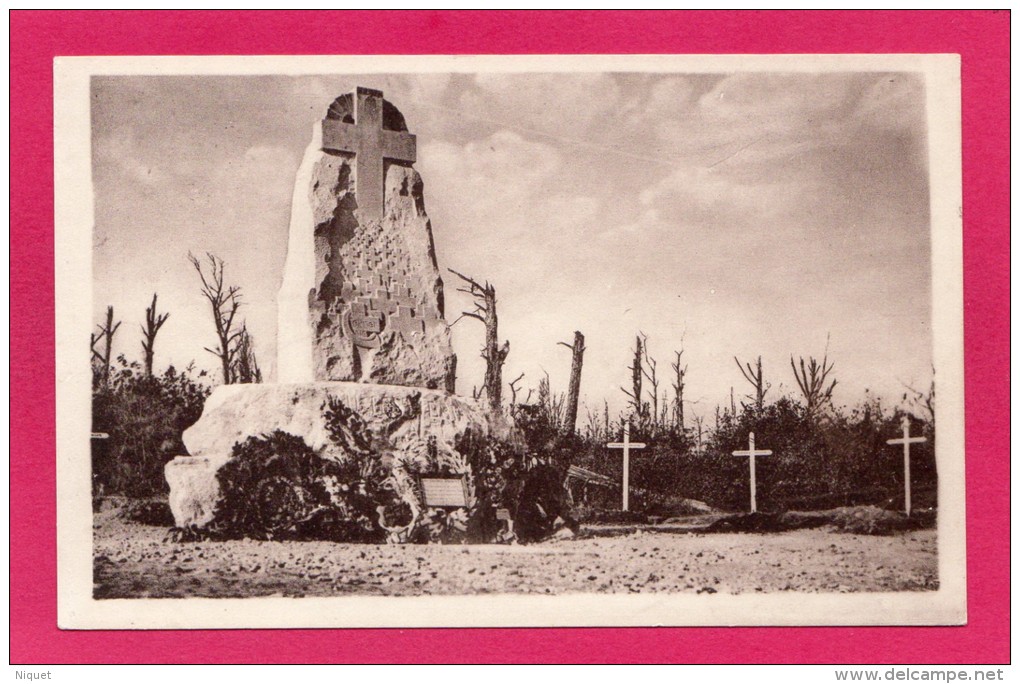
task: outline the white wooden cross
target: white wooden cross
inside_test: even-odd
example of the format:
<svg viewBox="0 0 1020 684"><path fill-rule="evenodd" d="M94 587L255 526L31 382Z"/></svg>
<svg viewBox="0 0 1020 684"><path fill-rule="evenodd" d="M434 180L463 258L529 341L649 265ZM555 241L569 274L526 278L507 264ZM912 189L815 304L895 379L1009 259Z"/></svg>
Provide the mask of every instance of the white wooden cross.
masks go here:
<svg viewBox="0 0 1020 684"><path fill-rule="evenodd" d="M927 441L925 437L910 437L909 432L910 422L908 417L904 416L902 422L903 438L890 439L886 441L888 445L902 444L904 452L904 477L905 499L905 512L908 517L911 512L911 486L910 463L910 444L915 443L922 443Z"/></svg>
<svg viewBox="0 0 1020 684"><path fill-rule="evenodd" d="M732 452L734 456L745 456L749 457L750 478L750 509L751 513L757 512L756 499L756 471L755 462L756 456L767 456L773 453L771 450L755 450L755 436L753 432L749 432L749 446L748 450L737 450Z"/></svg>
<svg viewBox="0 0 1020 684"><path fill-rule="evenodd" d="M642 449L647 446L644 442L630 442L630 423L629 420L624 424L623 435L623 442L613 442L606 444L609 449L622 449L623 453L623 488L622 499L623 511L629 511L629 461L631 449Z"/></svg>

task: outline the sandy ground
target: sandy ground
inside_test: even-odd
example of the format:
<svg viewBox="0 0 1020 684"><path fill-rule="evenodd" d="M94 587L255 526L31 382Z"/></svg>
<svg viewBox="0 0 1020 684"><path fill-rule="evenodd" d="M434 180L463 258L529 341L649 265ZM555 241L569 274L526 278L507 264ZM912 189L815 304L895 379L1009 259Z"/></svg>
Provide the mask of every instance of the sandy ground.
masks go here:
<svg viewBox="0 0 1020 684"><path fill-rule="evenodd" d="M97 514L94 526L94 577L96 598L167 597L323 596L348 594L399 595L496 593L643 592L719 592L740 593L786 591L835 592L937 590L936 531L928 530L885 536L862 536L815 529L769 534L702 534L673 530L588 528L579 537L526 546L357 545L322 542L269 542L249 541L174 543L165 541L167 529L127 522L110 513Z"/></svg>

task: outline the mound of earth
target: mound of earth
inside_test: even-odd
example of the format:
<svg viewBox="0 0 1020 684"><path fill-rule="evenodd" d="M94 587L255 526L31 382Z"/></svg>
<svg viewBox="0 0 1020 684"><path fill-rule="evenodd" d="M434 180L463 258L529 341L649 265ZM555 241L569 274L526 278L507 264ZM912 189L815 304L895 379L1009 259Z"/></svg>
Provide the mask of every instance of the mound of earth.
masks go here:
<svg viewBox="0 0 1020 684"><path fill-rule="evenodd" d="M909 517L900 512L882 509L875 506L854 506L821 511L769 513L754 513L730 515L719 519L707 527L705 531L711 533L745 532L750 533L769 533L829 526L834 531L870 535L883 535L934 527L935 511L917 511Z"/></svg>

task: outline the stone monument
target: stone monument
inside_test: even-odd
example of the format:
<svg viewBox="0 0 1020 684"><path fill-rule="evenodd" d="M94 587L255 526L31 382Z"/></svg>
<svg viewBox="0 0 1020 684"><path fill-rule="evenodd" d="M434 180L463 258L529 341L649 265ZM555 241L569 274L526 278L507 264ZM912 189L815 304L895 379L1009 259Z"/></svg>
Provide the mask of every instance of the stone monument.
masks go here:
<svg viewBox="0 0 1020 684"><path fill-rule="evenodd" d="M520 446L515 431L472 399L454 396L456 362L444 313L443 283L439 275L429 219L425 211L422 179L414 168L417 144L399 111L378 91L361 88L336 99L315 127L295 181L286 265L279 294L278 383L218 386L206 402L201 419L182 436L190 455L177 457L165 467L176 526L201 529L214 521L222 495L216 473L236 456L236 444L278 431L301 438L319 457L341 463L353 458L376 458L388 471L388 484L418 519L428 507L411 480L428 473L470 478L472 450L489 437Z"/></svg>
<svg viewBox="0 0 1020 684"><path fill-rule="evenodd" d="M354 93L340 96L330 105L326 117L315 125L311 141L298 172L293 199L287 259L279 299L278 378L281 383L324 381L355 381L454 390L456 363L444 314L443 284L437 266L430 222L425 210L422 179L412 166L416 159L416 137L408 132L402 114L377 91L358 87Z"/></svg>

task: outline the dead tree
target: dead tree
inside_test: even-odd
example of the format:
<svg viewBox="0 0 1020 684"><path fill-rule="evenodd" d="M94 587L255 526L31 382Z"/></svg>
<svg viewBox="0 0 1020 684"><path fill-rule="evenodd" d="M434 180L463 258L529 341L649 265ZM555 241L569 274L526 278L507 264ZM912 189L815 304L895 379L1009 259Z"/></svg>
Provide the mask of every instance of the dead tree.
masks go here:
<svg viewBox="0 0 1020 684"><path fill-rule="evenodd" d="M224 279L224 261L210 253L206 254L210 269L208 276L203 270L202 262L189 252L188 257L200 277L202 285L201 293L209 303L214 323L218 344L215 349L203 348L220 359L224 384L232 384L234 380L234 358L237 352L236 340L243 334L243 328L239 329L235 328L235 319L241 304L240 286L226 286Z"/></svg>
<svg viewBox="0 0 1020 684"><path fill-rule="evenodd" d="M511 392L511 407L515 406L517 402L517 395L519 390L517 384L525 377L525 373L523 371L518 377L508 383L508 386Z"/></svg>
<svg viewBox="0 0 1020 684"><path fill-rule="evenodd" d="M684 399L685 379L687 368L685 363L681 368L681 361L684 350L675 351L675 362L671 366L675 374L673 383L674 399L674 424L675 428L679 434L683 434L685 430Z"/></svg>
<svg viewBox="0 0 1020 684"><path fill-rule="evenodd" d="M799 369L792 356L790 362L797 384L805 398L807 415L811 416L827 402L831 400L832 391L838 382L834 379L826 387L826 383L834 364L827 361L827 351L820 365L814 357L809 357L807 364L802 356L799 361Z"/></svg>
<svg viewBox="0 0 1020 684"><path fill-rule="evenodd" d="M169 313L156 314L157 296L154 292L151 306L146 308L146 324L142 328L143 339L142 343L144 358L144 371L146 376L153 376L154 343L157 335L160 329L169 317Z"/></svg>
<svg viewBox="0 0 1020 684"><path fill-rule="evenodd" d="M935 423L935 392L936 392L934 375L935 371L934 366L932 366L932 379L927 392L922 392L909 385L903 383L903 386L908 390L909 394L904 394L904 401L909 401L926 412L933 431Z"/></svg>
<svg viewBox="0 0 1020 684"><path fill-rule="evenodd" d="M650 399L650 407L647 411L651 419L651 427L653 431L656 431L661 418L659 410L659 381L657 377L657 361L649 355L647 337L642 332L643 360L641 367L644 378L650 386L648 392Z"/></svg>
<svg viewBox="0 0 1020 684"><path fill-rule="evenodd" d="M485 343L480 353L486 364L484 387L490 410L494 414L501 413L502 369L510 350L509 341L505 341L501 347L498 341L498 325L496 292L494 286L487 282L483 286L471 278L449 268L451 273L462 279L469 287L457 289L475 298L475 310L468 312L463 312L454 323L465 317L472 318L481 321L485 328Z"/></svg>
<svg viewBox="0 0 1020 684"><path fill-rule="evenodd" d="M585 348L585 341L584 336L580 331L575 331L573 344L562 342L557 343L572 350L572 360L565 416L563 426L565 434L573 434L576 428L576 423L578 407L582 367Z"/></svg>
<svg viewBox="0 0 1020 684"><path fill-rule="evenodd" d="M90 345L93 361L100 365L99 377L103 385L108 385L109 381L112 352L113 337L122 322L113 323L114 311L113 306L107 306L105 323L98 325L98 332L90 334ZM97 351L96 344L101 341L103 342L103 351Z"/></svg>
<svg viewBox="0 0 1020 684"><path fill-rule="evenodd" d="M742 365L738 358L734 357L735 362L747 381L751 384L754 389L754 394L747 397L754 401L755 408L760 411L764 405L764 398L771 384L764 382L761 357L760 355L757 359L756 367L752 367L749 361Z"/></svg>
<svg viewBox="0 0 1020 684"><path fill-rule="evenodd" d="M604 415L596 408L586 407L587 424L585 430L585 435L587 440L594 443L605 442L610 437L608 432L609 426L608 407L604 405Z"/></svg>
<svg viewBox="0 0 1020 684"><path fill-rule="evenodd" d="M564 423L564 419L566 400L565 395L561 393L557 394L552 391L550 379L547 371L542 379L540 377L538 389L538 404L541 414L545 419L549 425L557 428Z"/></svg>
<svg viewBox="0 0 1020 684"><path fill-rule="evenodd" d="M704 434L703 417L695 414L693 418L695 427L695 431L697 450L698 453L703 453L704 449ZM718 419L718 406L717 408L717 421Z"/></svg>
<svg viewBox="0 0 1020 684"><path fill-rule="evenodd" d="M240 333L236 338L231 371L233 382L238 383L261 383L263 378L257 361L251 336L247 330L246 324L242 323Z"/></svg>
<svg viewBox="0 0 1020 684"><path fill-rule="evenodd" d="M644 415L642 398L643 358L643 347L641 335L636 336L633 361L632 365L628 367L631 372L632 382L632 390L629 391L621 387L621 391L629 398L629 403L631 407L633 416L641 423Z"/></svg>
<svg viewBox="0 0 1020 684"><path fill-rule="evenodd" d="M510 404L508 408L508 412L510 416L516 418L518 414L518 406L519 406L517 398L519 390L517 384L525 377L525 373L523 371L518 377L508 383L511 394Z"/></svg>

